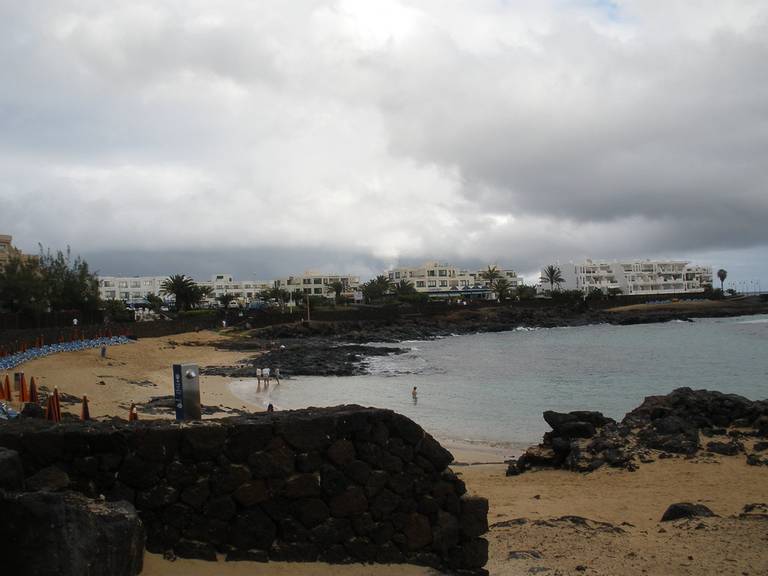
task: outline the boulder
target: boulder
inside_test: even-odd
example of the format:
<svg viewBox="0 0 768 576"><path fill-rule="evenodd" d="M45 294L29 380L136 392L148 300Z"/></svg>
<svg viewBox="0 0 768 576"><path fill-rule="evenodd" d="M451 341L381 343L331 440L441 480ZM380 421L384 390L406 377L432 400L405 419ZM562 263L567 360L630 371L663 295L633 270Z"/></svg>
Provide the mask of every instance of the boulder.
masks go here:
<svg viewBox="0 0 768 576"><path fill-rule="evenodd" d="M709 441L706 446L708 451L718 454L725 455L735 455L742 451L743 447L737 443L733 442L727 443L721 442Z"/></svg>
<svg viewBox="0 0 768 576"><path fill-rule="evenodd" d="M235 491L233 495L236 501L241 505L245 507L253 506L268 499L270 495L269 490L264 480L257 479L243 484Z"/></svg>
<svg viewBox="0 0 768 576"><path fill-rule="evenodd" d="M758 466L768 464L768 460L761 459L757 454L748 454L746 460L746 464L753 466Z"/></svg>
<svg viewBox="0 0 768 576"><path fill-rule="evenodd" d="M21 459L16 451L0 447L0 489L11 490L19 490L23 488L24 484L24 474Z"/></svg>
<svg viewBox="0 0 768 576"><path fill-rule="evenodd" d="M551 448L541 445L528 448L518 461L518 465L523 469L533 466L538 466L549 467L556 466L560 460L555 452Z"/></svg>
<svg viewBox="0 0 768 576"><path fill-rule="evenodd" d="M588 422L596 428L600 428L605 426L610 423L615 423L614 420L605 416L601 412L595 411L573 411L568 413L576 418L574 419L578 421Z"/></svg>
<svg viewBox="0 0 768 576"><path fill-rule="evenodd" d="M327 454L330 460L335 464L339 466L343 466L355 460L356 454L354 444L348 440L344 439L339 439L330 446L327 451Z"/></svg>
<svg viewBox="0 0 768 576"><path fill-rule="evenodd" d="M192 540L182 539L174 546L174 552L177 556L182 558L197 559L211 561L217 561L216 550L211 544Z"/></svg>
<svg viewBox="0 0 768 576"><path fill-rule="evenodd" d="M566 438L590 438L594 436L596 431L595 426L588 422L574 420L562 424L555 432L560 436Z"/></svg>
<svg viewBox="0 0 768 576"><path fill-rule="evenodd" d="M333 517L346 517L353 516L364 513L368 507L368 501L362 488L353 485L343 492L333 497L330 502L330 512Z"/></svg>
<svg viewBox="0 0 768 576"><path fill-rule="evenodd" d="M289 498L295 499L308 497L319 496L321 492L320 480L319 475L311 473L304 473L295 475L287 479L284 489L285 495Z"/></svg>
<svg viewBox="0 0 768 576"><path fill-rule="evenodd" d="M480 536L488 531L488 522L487 518L489 507L488 501L486 498L464 495L461 499L461 510L460 519L461 531L464 536L469 539Z"/></svg>
<svg viewBox="0 0 768 576"><path fill-rule="evenodd" d="M404 526L403 531L406 538L406 543L409 550L418 550L432 543L432 529L428 518L418 513L414 512L409 515Z"/></svg>
<svg viewBox="0 0 768 576"><path fill-rule="evenodd" d="M66 472L55 466L51 466L42 469L35 474L26 479L26 486L28 490L39 490L56 491L66 489L70 484L70 480L69 476Z"/></svg>
<svg viewBox="0 0 768 576"><path fill-rule="evenodd" d="M700 504L695 504L683 502L670 505L664 513L661 519L662 522L671 521L683 518L706 517L712 517L716 516L707 506Z"/></svg>
<svg viewBox="0 0 768 576"><path fill-rule="evenodd" d="M568 413L562 413L549 410L543 413L543 418L547 423L553 430L557 430L564 424L568 422L575 421L576 417Z"/></svg>
<svg viewBox="0 0 768 576"><path fill-rule="evenodd" d="M30 492L0 495L0 550L4 574L34 574L38 576L133 576L142 571L144 548L144 528L133 506L125 502L112 502L94 501L74 492Z"/></svg>

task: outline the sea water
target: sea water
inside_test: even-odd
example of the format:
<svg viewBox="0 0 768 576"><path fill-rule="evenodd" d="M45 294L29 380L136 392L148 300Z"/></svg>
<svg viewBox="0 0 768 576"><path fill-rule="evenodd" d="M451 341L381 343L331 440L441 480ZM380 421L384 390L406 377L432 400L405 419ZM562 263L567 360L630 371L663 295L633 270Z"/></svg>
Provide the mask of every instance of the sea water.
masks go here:
<svg viewBox="0 0 768 576"><path fill-rule="evenodd" d="M238 381L230 384L234 393L245 400L282 409L349 404L389 408L410 417L438 438L512 444L537 442L548 428L542 417L542 411L597 410L617 419L641 403L646 395L665 394L681 386L735 393L754 399L768 398L768 316L743 317L625 326L600 325L544 329L520 329L507 332L456 336L430 341L406 341L400 345L408 350L406 354L369 358L370 375L346 377L299 377L286 379L266 392L257 392L255 381ZM417 399L412 398L412 387L417 386Z"/></svg>

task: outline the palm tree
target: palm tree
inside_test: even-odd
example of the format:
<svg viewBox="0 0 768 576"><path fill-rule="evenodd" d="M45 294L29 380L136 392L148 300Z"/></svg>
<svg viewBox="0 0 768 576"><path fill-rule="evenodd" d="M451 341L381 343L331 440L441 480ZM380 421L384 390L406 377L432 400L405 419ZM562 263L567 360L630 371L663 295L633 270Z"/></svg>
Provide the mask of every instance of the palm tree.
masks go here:
<svg viewBox="0 0 768 576"><path fill-rule="evenodd" d="M507 279L502 277L497 279L494 283L492 289L496 294L499 302L503 302L510 297L512 287Z"/></svg>
<svg viewBox="0 0 768 576"><path fill-rule="evenodd" d="M361 288L365 299L367 303L371 303L384 297L384 296L392 291L393 285L387 275L380 275L375 278L363 284Z"/></svg>
<svg viewBox="0 0 768 576"><path fill-rule="evenodd" d="M727 271L724 269L719 269L717 272L717 276L721 283L721 292L723 289L724 282L727 277Z"/></svg>
<svg viewBox="0 0 768 576"><path fill-rule="evenodd" d="M564 277L563 279L562 273L559 267L553 265L549 265L545 267L542 273L542 279L546 281L550 284L550 292L554 291L554 285L557 284L559 288L560 283L564 282Z"/></svg>
<svg viewBox="0 0 768 576"><path fill-rule="evenodd" d="M496 265L491 266L489 265L486 271L481 272L480 276L487 282L488 286L492 288L496 280L502 278L502 274L498 269Z"/></svg>
<svg viewBox="0 0 768 576"><path fill-rule="evenodd" d="M259 295L260 298L267 301L271 300L275 300L279 304L282 310L284 307L286 302L291 299L291 294L287 290L277 287L272 287L272 288L262 291Z"/></svg>
<svg viewBox="0 0 768 576"><path fill-rule="evenodd" d="M417 292L414 286L408 279L403 279L394 285L394 289L395 293L399 296L415 294Z"/></svg>
<svg viewBox="0 0 768 576"><path fill-rule="evenodd" d="M519 300L525 300L532 299L536 297L536 289L532 286L528 286L521 282L516 289L516 295Z"/></svg>
<svg viewBox="0 0 768 576"><path fill-rule="evenodd" d="M304 300L306 296L302 288L297 288L289 294L290 298L289 299L293 301L296 306L300 305Z"/></svg>
<svg viewBox="0 0 768 576"><path fill-rule="evenodd" d="M345 285L339 280L335 280L327 285L327 288L333 291L335 295L335 300L337 303L340 299L341 295L345 288Z"/></svg>
<svg viewBox="0 0 768 576"><path fill-rule="evenodd" d="M182 311L187 309L192 306L194 298L194 289L196 285L192 279L182 274L176 274L165 279L161 285L161 293L174 296L177 310Z"/></svg>
<svg viewBox="0 0 768 576"><path fill-rule="evenodd" d="M215 298L223 308L228 308L231 302L236 299L234 294L229 293L225 293Z"/></svg>

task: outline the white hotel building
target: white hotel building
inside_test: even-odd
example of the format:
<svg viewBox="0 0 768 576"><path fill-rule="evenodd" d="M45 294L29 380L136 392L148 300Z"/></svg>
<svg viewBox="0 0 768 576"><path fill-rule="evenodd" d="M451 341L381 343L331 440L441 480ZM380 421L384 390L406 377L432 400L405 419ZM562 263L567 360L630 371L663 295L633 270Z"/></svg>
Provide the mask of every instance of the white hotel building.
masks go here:
<svg viewBox="0 0 768 576"><path fill-rule="evenodd" d="M469 271L447 264L436 262L427 262L419 267L398 267L387 272L388 278L395 284L402 280L406 280L411 283L417 292L430 294L435 297L443 297L463 293L467 294L476 293L479 297L489 299L493 298L488 283L482 276L484 270L476 271ZM515 290L521 281L514 270L508 269L499 269L499 274L509 282L511 290Z"/></svg>
<svg viewBox="0 0 768 576"><path fill-rule="evenodd" d="M162 284L169 276L140 276L132 277L110 276L98 276L100 297L104 300L122 300L129 304L139 305L146 304L146 298L147 294L158 296L169 302L174 299L162 293ZM217 274L212 276L210 281L197 281L197 285L211 287L212 295L207 299L207 303L211 304L215 302L217 298L225 294L232 294L241 304L245 304L257 297L258 293L269 289L273 286L272 282L253 280L237 280L230 274Z"/></svg>
<svg viewBox="0 0 768 576"><path fill-rule="evenodd" d="M712 285L712 269L708 266L693 265L684 260L595 261L588 259L583 262L569 264L560 268L564 281L559 288L567 290L578 290L587 295L593 290L599 290L605 293L619 290L622 295L663 295L670 296L702 293ZM542 270L541 285L543 290L548 290L549 286Z"/></svg>
<svg viewBox="0 0 768 576"><path fill-rule="evenodd" d="M273 285L277 288L285 290L292 294L299 292L308 295L330 297L336 294L330 286L336 282L340 282L343 286L342 296L351 297L360 289L360 281L358 276L335 274L330 274L313 271L305 271L303 274L275 279Z"/></svg>
<svg viewBox="0 0 768 576"><path fill-rule="evenodd" d="M236 280L231 274L217 274L212 276L210 281L201 281L197 283L201 286L209 286L212 290L212 294L208 301L210 303L215 302L217 298L226 294L230 294L234 296L240 304L245 304L258 297L258 293L268 290L272 287L272 283L267 281L253 280Z"/></svg>
<svg viewBox="0 0 768 576"><path fill-rule="evenodd" d="M98 276L99 295L102 300L122 300L130 304L137 304L146 303L146 295L151 294L162 297L161 288L163 281L167 279L167 276L137 276L133 277L111 276Z"/></svg>

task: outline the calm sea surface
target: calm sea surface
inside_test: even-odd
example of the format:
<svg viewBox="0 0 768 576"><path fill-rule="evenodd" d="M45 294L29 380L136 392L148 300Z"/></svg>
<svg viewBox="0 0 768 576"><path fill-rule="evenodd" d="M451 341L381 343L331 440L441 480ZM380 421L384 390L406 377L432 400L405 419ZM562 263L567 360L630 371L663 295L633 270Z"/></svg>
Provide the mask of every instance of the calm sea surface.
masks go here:
<svg viewBox="0 0 768 576"><path fill-rule="evenodd" d="M369 359L372 375L352 377L303 377L286 380L266 393L257 391L254 381L238 381L231 384L233 392L245 400L264 405L271 402L279 409L352 403L389 408L409 416L434 435L447 439L519 443L536 442L548 428L541 415L544 410L598 410L618 420L650 394L662 394L682 386L737 393L752 399L768 398L768 316L745 317L631 326L596 325L587 327L521 330L501 333L458 336L433 341L403 342L411 350L407 354ZM418 400L414 403L410 390L418 386Z"/></svg>

